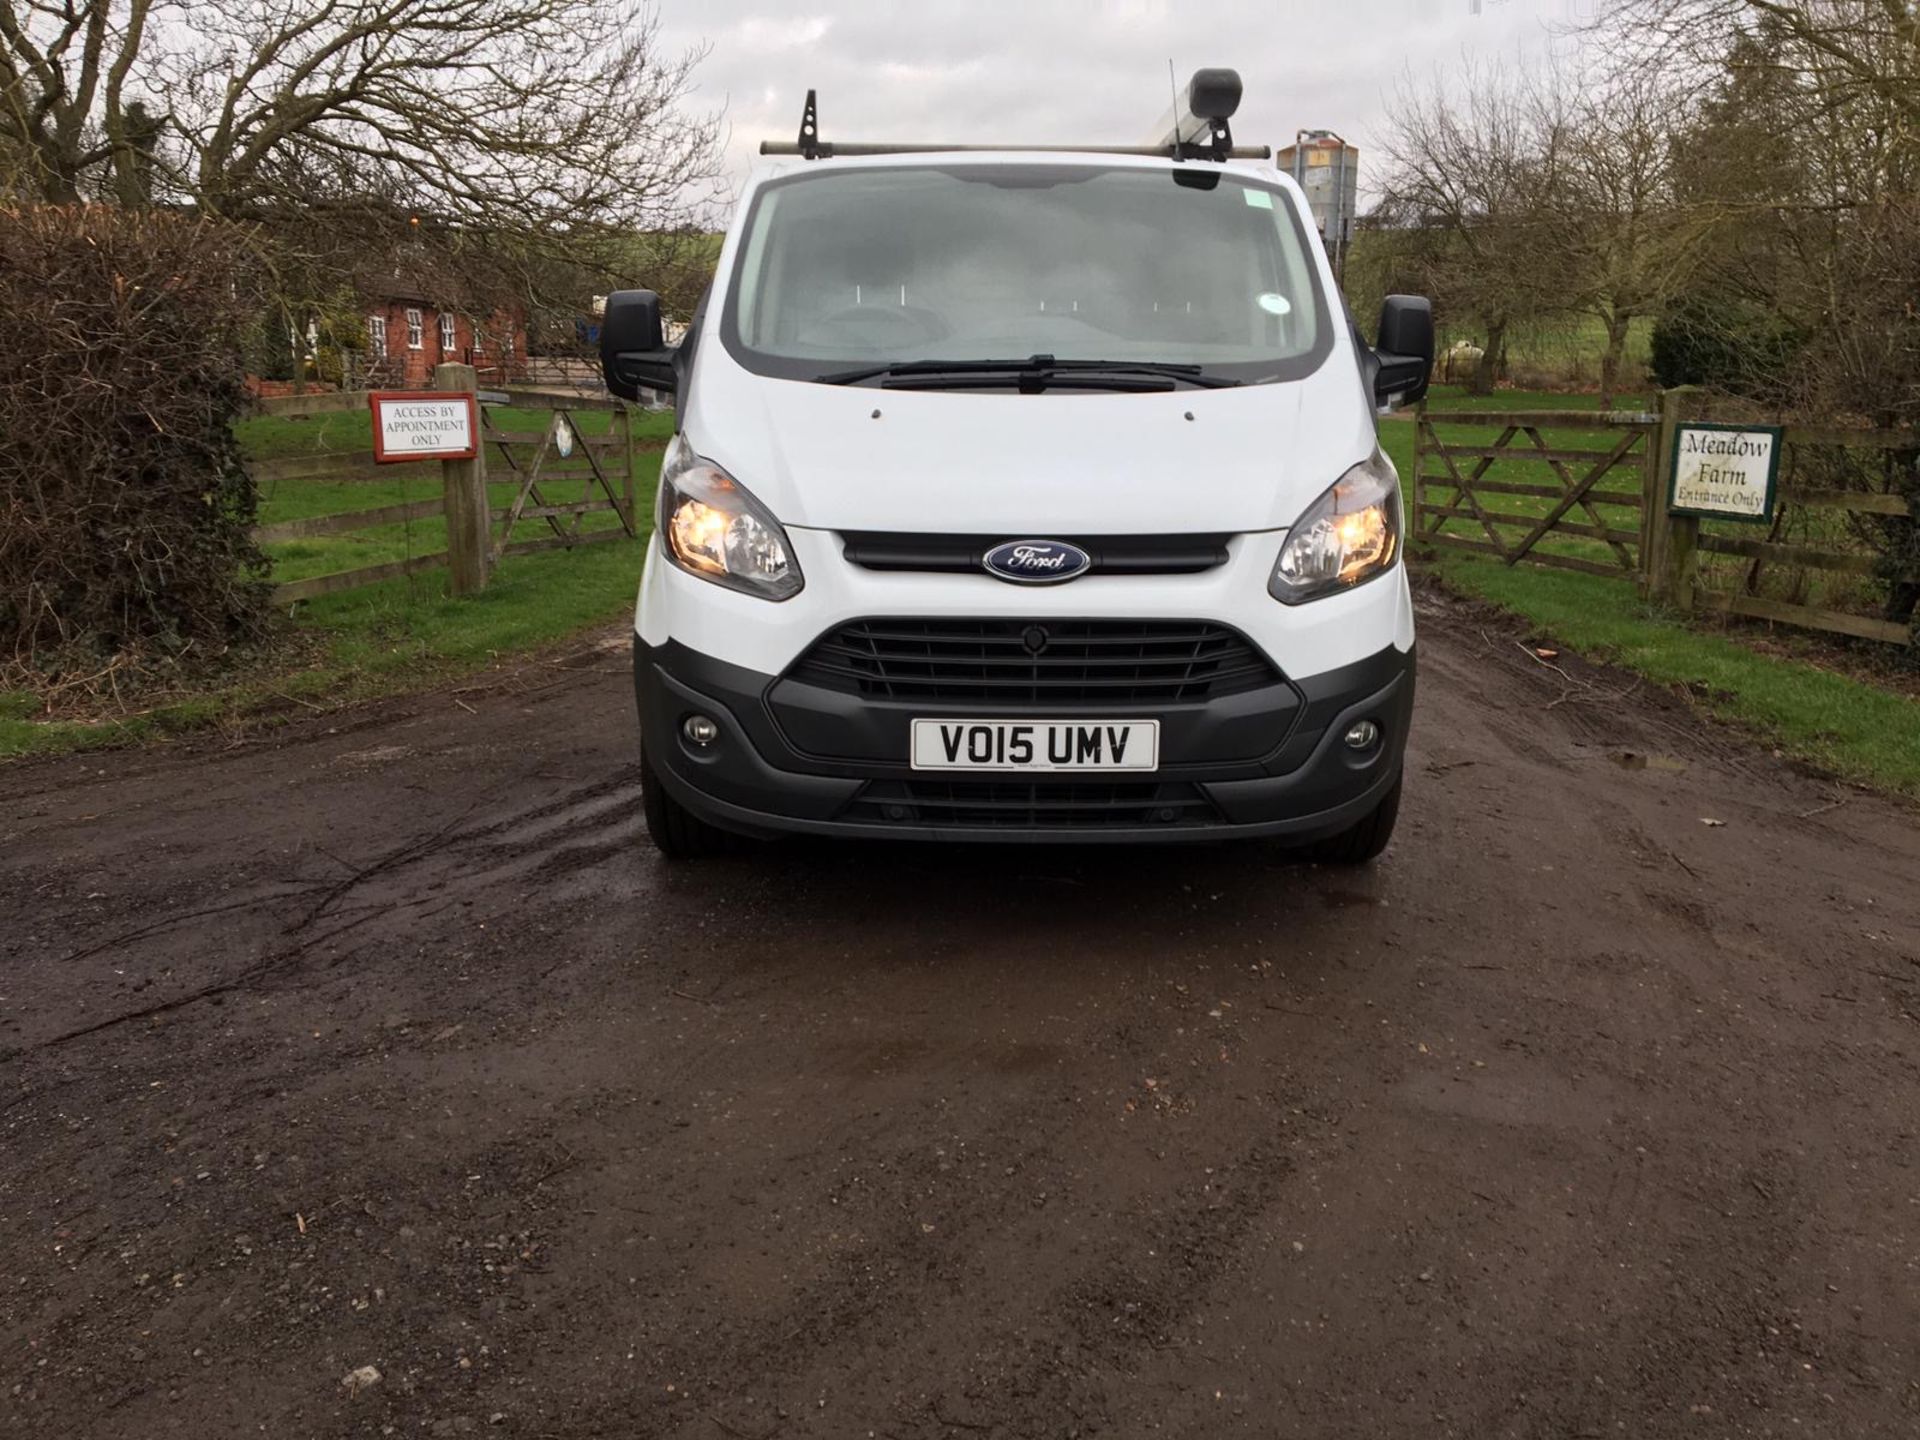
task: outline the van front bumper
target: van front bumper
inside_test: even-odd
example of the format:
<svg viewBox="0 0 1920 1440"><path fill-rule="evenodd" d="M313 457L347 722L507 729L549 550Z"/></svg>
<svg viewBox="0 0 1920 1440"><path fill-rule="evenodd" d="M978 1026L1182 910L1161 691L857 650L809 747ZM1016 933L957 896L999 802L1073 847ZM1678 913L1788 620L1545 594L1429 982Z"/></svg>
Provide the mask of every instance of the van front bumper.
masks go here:
<svg viewBox="0 0 1920 1440"><path fill-rule="evenodd" d="M1149 776L1091 772L1040 775L917 773L907 764L906 729L912 715L1047 719L1044 707L1014 705L990 708L807 693L804 727L811 736L835 725L860 741L852 758L808 753L793 742L794 710L790 681L713 659L673 641L651 647L636 637L634 678L644 751L653 773L675 799L701 818L728 831L765 838L788 834L998 842L1161 842L1268 836L1310 840L1342 831L1368 814L1399 779L1414 696L1415 651L1388 647L1356 663L1310 677L1291 677L1264 701L1268 714L1249 714L1246 696L1184 706L1130 707L1110 718L1162 721L1160 768ZM1369 719L1381 729L1377 743L1359 752L1345 745L1347 729ZM696 714L713 720L719 734L705 746L687 739L683 726ZM1265 719L1271 744L1254 758L1242 758L1251 727Z"/></svg>

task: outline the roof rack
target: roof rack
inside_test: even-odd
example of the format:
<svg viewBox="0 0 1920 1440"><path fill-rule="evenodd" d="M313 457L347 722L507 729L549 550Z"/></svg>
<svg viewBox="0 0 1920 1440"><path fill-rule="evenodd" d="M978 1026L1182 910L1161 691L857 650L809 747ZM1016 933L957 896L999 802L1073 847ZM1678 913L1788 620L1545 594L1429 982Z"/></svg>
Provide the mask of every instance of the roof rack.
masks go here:
<svg viewBox="0 0 1920 1440"><path fill-rule="evenodd" d="M820 139L816 90L809 88L796 141L762 141L758 152L770 156L801 156L808 160L900 154L1017 152L1171 157L1176 160L1262 160L1272 158L1270 146L1233 146L1229 122L1243 96L1240 77L1232 69L1212 68L1196 71L1187 89L1176 97L1172 111L1159 127L1160 139L1145 145L998 145L934 143L830 142Z"/></svg>

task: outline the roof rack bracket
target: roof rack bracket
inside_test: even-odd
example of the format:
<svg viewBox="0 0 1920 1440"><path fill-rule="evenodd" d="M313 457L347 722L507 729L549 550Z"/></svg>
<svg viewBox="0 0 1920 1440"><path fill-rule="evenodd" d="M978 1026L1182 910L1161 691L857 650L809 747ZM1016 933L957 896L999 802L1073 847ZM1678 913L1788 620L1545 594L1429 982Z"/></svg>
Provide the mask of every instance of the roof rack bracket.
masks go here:
<svg viewBox="0 0 1920 1440"><path fill-rule="evenodd" d="M810 87L807 94L797 140L797 151L807 160L831 158L833 154L833 144L820 142L816 91Z"/></svg>
<svg viewBox="0 0 1920 1440"><path fill-rule="evenodd" d="M1205 138L1173 142L1169 148L1171 157L1177 160L1194 160L1225 161L1233 156L1234 149L1229 122L1224 118L1208 120L1208 133Z"/></svg>

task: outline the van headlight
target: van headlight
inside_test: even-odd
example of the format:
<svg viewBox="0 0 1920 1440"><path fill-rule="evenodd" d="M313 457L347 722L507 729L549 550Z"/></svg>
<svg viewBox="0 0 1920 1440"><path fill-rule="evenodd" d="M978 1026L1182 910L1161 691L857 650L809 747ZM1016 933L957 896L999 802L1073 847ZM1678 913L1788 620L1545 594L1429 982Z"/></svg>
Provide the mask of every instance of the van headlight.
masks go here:
<svg viewBox="0 0 1920 1440"><path fill-rule="evenodd" d="M1309 506L1288 534L1268 586L1273 597L1287 604L1297 604L1347 590L1391 569L1400 552L1401 520L1398 480L1391 463L1377 448L1371 457L1353 468Z"/></svg>
<svg viewBox="0 0 1920 1440"><path fill-rule="evenodd" d="M680 569L713 583L775 601L786 600L801 591L804 581L785 531L764 506L724 470L698 456L682 436L676 436L663 457L657 521L666 553Z"/></svg>

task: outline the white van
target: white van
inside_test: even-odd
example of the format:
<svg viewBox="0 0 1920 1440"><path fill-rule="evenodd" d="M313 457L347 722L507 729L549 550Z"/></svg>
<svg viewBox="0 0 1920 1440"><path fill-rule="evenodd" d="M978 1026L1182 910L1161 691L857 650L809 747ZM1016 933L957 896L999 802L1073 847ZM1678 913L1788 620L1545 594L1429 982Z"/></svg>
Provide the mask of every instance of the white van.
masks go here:
<svg viewBox="0 0 1920 1440"><path fill-rule="evenodd" d="M1390 297L1374 349L1353 329L1298 186L1228 136L1239 77L1200 71L1162 144L1102 151L822 143L811 93L799 141L771 146L744 191L712 285L679 346L664 346L658 298L644 290L610 296L601 331L603 369L612 392L673 391L679 431L667 449L635 624L646 821L656 846L675 859L709 853L735 837L803 834L909 840L1137 841L1284 836L1329 863L1370 861L1393 832L1414 689L1414 638L1397 474L1376 443L1376 407L1424 394L1434 351L1428 303Z"/></svg>

